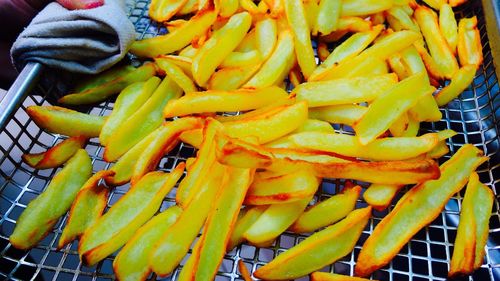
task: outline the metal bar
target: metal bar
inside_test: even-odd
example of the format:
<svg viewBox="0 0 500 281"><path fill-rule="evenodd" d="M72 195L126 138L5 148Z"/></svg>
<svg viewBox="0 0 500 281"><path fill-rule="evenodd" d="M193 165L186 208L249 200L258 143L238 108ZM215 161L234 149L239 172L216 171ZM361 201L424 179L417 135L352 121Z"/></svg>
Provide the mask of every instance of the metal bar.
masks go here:
<svg viewBox="0 0 500 281"><path fill-rule="evenodd" d="M13 84L5 95L0 101L0 130L4 128L9 120L9 119L25 98L31 91L33 87L37 82L41 73L42 68L43 68L41 64L37 62L29 62L23 69Z"/></svg>

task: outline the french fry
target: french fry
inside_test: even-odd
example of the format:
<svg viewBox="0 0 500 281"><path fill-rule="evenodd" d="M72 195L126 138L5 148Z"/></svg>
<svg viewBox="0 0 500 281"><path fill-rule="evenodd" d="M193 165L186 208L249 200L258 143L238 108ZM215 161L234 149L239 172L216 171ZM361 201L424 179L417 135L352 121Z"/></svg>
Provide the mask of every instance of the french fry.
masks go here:
<svg viewBox="0 0 500 281"><path fill-rule="evenodd" d="M177 15L185 15L193 13L197 11L198 11L198 0L187 0L187 2L181 8L177 13Z"/></svg>
<svg viewBox="0 0 500 281"><path fill-rule="evenodd" d="M283 0L264 0L269 8L271 13L270 12L271 17L276 18L280 16L284 13L284 5Z"/></svg>
<svg viewBox="0 0 500 281"><path fill-rule="evenodd" d="M258 14L259 12L259 10L256 4L251 0L240 0L239 3L242 9L248 12L252 15Z"/></svg>
<svg viewBox="0 0 500 281"><path fill-rule="evenodd" d="M408 125L409 121L409 117L407 113L403 113L398 117L394 123L390 126L389 130L390 134L394 137L402 137Z"/></svg>
<svg viewBox="0 0 500 281"><path fill-rule="evenodd" d="M283 0L286 15L288 22L293 34L295 50L297 61L303 74L306 79L309 77L316 67L316 64L313 50L310 35L310 30L306 19L303 2L299 0Z"/></svg>
<svg viewBox="0 0 500 281"><path fill-rule="evenodd" d="M273 52L270 56L264 63L260 69L243 87L246 88L262 88L278 84L280 82L285 78L295 62L294 53L294 42L292 33L288 30L284 30L279 33L277 42Z"/></svg>
<svg viewBox="0 0 500 281"><path fill-rule="evenodd" d="M281 99L273 102L266 106L250 111L244 113L239 115L235 115L221 116L220 115L213 117L217 120L224 123L232 121L245 120L251 120L258 116L262 115L271 114L281 110L281 106L289 105L293 105L296 101L294 97L290 96L288 99Z"/></svg>
<svg viewBox="0 0 500 281"><path fill-rule="evenodd" d="M317 51L318 57L321 63L325 63L323 62L328 58L331 53L328 48L327 44L325 42L321 41L318 42ZM315 70L311 76L313 75L316 70L319 66L318 66ZM335 47L334 51L336 49Z"/></svg>
<svg viewBox="0 0 500 281"><path fill-rule="evenodd" d="M145 81L152 77L156 74L156 66L152 63L145 63L145 64L123 75L92 88L85 89L82 92L69 94L62 97L58 100L59 103L69 105L86 105L101 102L114 95L120 92L129 85L138 82Z"/></svg>
<svg viewBox="0 0 500 281"><path fill-rule="evenodd" d="M72 137L81 136L90 138L99 136L101 130L105 121L105 117L99 116L91 115L57 106L28 106L26 112L33 121L41 128L46 131L51 133L60 134Z"/></svg>
<svg viewBox="0 0 500 281"><path fill-rule="evenodd" d="M302 213L312 197L311 195L309 198L287 203L277 204L270 205L259 217L245 232L243 235L244 239L255 245L261 245L274 240L290 226Z"/></svg>
<svg viewBox="0 0 500 281"><path fill-rule="evenodd" d="M208 183L194 193L194 197L188 205L183 208L183 211L175 223L164 232L159 240L154 244L153 249L149 256L149 264L152 270L159 275L164 276L172 272L182 260L187 253L192 243L198 234L204 223L210 210L220 185L225 179L225 167L220 171L211 172L209 178L204 178Z"/></svg>
<svg viewBox="0 0 500 281"><path fill-rule="evenodd" d="M228 252L244 241L243 235L246 231L260 216L269 206L263 205L257 205L250 207L246 207L239 212L238 218L235 224L228 242L226 250Z"/></svg>
<svg viewBox="0 0 500 281"><path fill-rule="evenodd" d="M217 17L217 12L214 10L205 10L199 12L180 28L173 31L173 32L163 35L134 42L130 48L130 52L135 55L141 57L148 57L153 58L163 54L169 54L182 49L188 45L195 37L200 36L206 32L215 21Z"/></svg>
<svg viewBox="0 0 500 281"><path fill-rule="evenodd" d="M219 91L213 90L201 92L197 92L186 95L176 100L169 101L163 111L163 115L167 118L177 116L183 116L197 113L231 111L243 111L255 109L266 105L276 100L287 98L287 93L279 87L273 86L256 90L245 89L230 91Z"/></svg>
<svg viewBox="0 0 500 281"><path fill-rule="evenodd" d="M386 74L377 76L369 77L347 78L328 81L309 82L298 85L291 93L296 95L297 101L306 100L309 107L319 107L323 106L347 104L366 102L370 102L395 85L398 81L397 76L393 74Z"/></svg>
<svg viewBox="0 0 500 281"><path fill-rule="evenodd" d="M329 227L310 236L300 243L278 256L269 263L254 272L254 276L261 279L270 280L282 280L298 278L320 269L325 266L331 264L351 252L355 245L370 217L372 208L368 207L353 211L343 220Z"/></svg>
<svg viewBox="0 0 500 281"><path fill-rule="evenodd" d="M424 46L419 44L414 44L414 46L417 50L420 56L424 63L430 78L432 78L436 80L443 80L445 79L444 75L440 71L439 67L437 63Z"/></svg>
<svg viewBox="0 0 500 281"><path fill-rule="evenodd" d="M439 142L439 136L435 133L430 133L417 137L401 137L381 138L373 141L366 145L361 145L355 136L344 134L334 134L315 132L306 132L292 135L289 139L299 147L320 151L324 151L338 154L343 156L360 158L377 161L403 160L414 158L421 154L431 151Z"/></svg>
<svg viewBox="0 0 500 281"><path fill-rule="evenodd" d="M154 20L159 22L163 22L167 21L177 13L187 2L187 0L152 0L149 9L149 17Z"/></svg>
<svg viewBox="0 0 500 281"><path fill-rule="evenodd" d="M440 30L436 13L430 9L424 6L419 6L415 11L414 15L424 37L430 52L437 65L439 73L444 77L450 79L458 69L458 64L445 38Z"/></svg>
<svg viewBox="0 0 500 281"><path fill-rule="evenodd" d="M361 192L361 186L355 186L351 188L346 188L339 194L337 194L327 199L307 208L290 227L289 230L298 233L303 233L312 232L323 227L330 225L346 217L355 208L356 202Z"/></svg>
<svg viewBox="0 0 500 281"><path fill-rule="evenodd" d="M32 154L23 154L22 157L23 162L36 169L43 169L54 168L59 166L63 164L69 159L80 149L84 147L87 141L87 138L83 136L76 136L67 139L58 144L44 152Z"/></svg>
<svg viewBox="0 0 500 281"><path fill-rule="evenodd" d="M471 65L475 65L477 69L482 64L483 58L482 48L480 35L477 26L477 19L475 16L471 18L464 18L459 21L458 28L458 34L457 51L461 66Z"/></svg>
<svg viewBox="0 0 500 281"><path fill-rule="evenodd" d="M226 68L243 67L252 65L256 65L261 63L262 59L260 52L257 50L250 50L252 51L244 52L233 52L228 55L222 62L219 67L222 68Z"/></svg>
<svg viewBox="0 0 500 281"><path fill-rule="evenodd" d="M207 218L205 226L201 238L196 242L201 245L197 255L193 255L189 258L196 260L191 274L194 280L210 280L214 279L226 251L226 246L228 242L242 204L247 190L252 180L254 171L249 169L227 168L227 179L223 184L218 193L212 209Z"/></svg>
<svg viewBox="0 0 500 281"><path fill-rule="evenodd" d="M118 280L146 280L151 271L148 262L148 256L154 249L153 247L155 243L168 228L176 222L182 211L181 207L173 206L155 216L141 227L125 245L120 251L113 262L113 270Z"/></svg>
<svg viewBox="0 0 500 281"><path fill-rule="evenodd" d="M342 1L338 0L323 0L320 1L318 13L315 19L315 23L312 30L313 35L319 33L323 34L328 34L336 30L340 16L342 8Z"/></svg>
<svg viewBox="0 0 500 281"><path fill-rule="evenodd" d="M488 240L489 226L489 220L491 215L491 211L495 197L491 189L480 182L477 173L472 173L469 179L464 199L462 205L460 216L460 221L457 230L453 253L450 264L450 269L448 273L449 278L461 275L470 275L482 265L485 252L484 248Z"/></svg>
<svg viewBox="0 0 500 281"><path fill-rule="evenodd" d="M370 31L372 26L371 22L359 17L342 17L338 19L337 29L338 31L357 32L363 32Z"/></svg>
<svg viewBox="0 0 500 281"><path fill-rule="evenodd" d="M158 59L164 60L172 63L181 68L184 73L185 74L190 78L192 79L191 67L192 63L192 58L187 56L175 55L160 55L162 56L158 56Z"/></svg>
<svg viewBox="0 0 500 281"><path fill-rule="evenodd" d="M166 22L164 22L164 24L167 28L169 32L173 32L174 30L179 28L183 26L183 25L187 23L187 20L181 19L176 19L178 20L173 20Z"/></svg>
<svg viewBox="0 0 500 281"><path fill-rule="evenodd" d="M17 249L27 250L33 247L44 238L57 222L60 217L63 216L70 207L78 192L87 179L91 176L92 170L92 166L90 158L85 150L79 149L67 163L60 172L55 175L46 189L36 198L29 203L18 219L13 232L9 238L10 243Z"/></svg>
<svg viewBox="0 0 500 281"><path fill-rule="evenodd" d="M401 136L404 137L413 137L417 136L420 129L420 122L414 119L410 116L409 116L408 120L408 124L406 129Z"/></svg>
<svg viewBox="0 0 500 281"><path fill-rule="evenodd" d="M162 81L157 77L153 77L144 82L138 82L130 85L123 90L116 99L113 109L111 113L104 123L103 127L99 135L99 141L103 146L107 146L110 138L116 131L122 123L126 122L128 118L136 112L151 96L160 83Z"/></svg>
<svg viewBox="0 0 500 281"><path fill-rule="evenodd" d="M109 69L102 72L98 75L89 77L90 78L79 81L76 85L72 90L75 94L76 93L82 92L88 89L99 87L99 86L117 78L124 76L136 70L134 66L128 64L126 65L117 65Z"/></svg>
<svg viewBox="0 0 500 281"><path fill-rule="evenodd" d="M285 105L275 109L277 110L269 114L263 114L247 120L225 122L224 124L225 132L230 136L243 139L247 137L255 137L259 143L263 144L279 138L293 131L304 123L307 119L307 102L297 102L296 104L290 105Z"/></svg>
<svg viewBox="0 0 500 281"><path fill-rule="evenodd" d="M257 49L261 54L263 59L266 60L272 53L276 45L277 41L278 33L276 20L269 18L265 18L255 24L255 32Z"/></svg>
<svg viewBox="0 0 500 281"><path fill-rule="evenodd" d="M180 67L169 61L162 58L156 58L155 61L159 68L164 71L173 81L177 83L177 85L183 89L184 93L189 93L197 91L197 87L192 80Z"/></svg>
<svg viewBox="0 0 500 281"><path fill-rule="evenodd" d="M127 119L126 123L122 123L115 132L109 139L109 142L104 151L104 159L109 162L115 161L141 140L143 138L160 126L163 121L162 115L162 111L166 104L171 99L180 98L182 91L173 80L166 76L149 99L132 115Z"/></svg>
<svg viewBox="0 0 500 281"><path fill-rule="evenodd" d="M313 119L308 119L305 123L290 134L286 136L280 138L272 142L266 144L265 147L276 148L296 148L296 145L289 138L295 134L306 132L311 132L336 133L330 123L324 121Z"/></svg>
<svg viewBox="0 0 500 281"><path fill-rule="evenodd" d="M151 218L156 213L162 202L164 197L174 186L183 173L185 164L181 162L171 173L167 174L159 171L150 173L145 176L122 197L101 217L89 228L85 231L80 240L78 250L81 260L87 265L92 266L117 250L127 242L141 226Z"/></svg>
<svg viewBox="0 0 500 281"><path fill-rule="evenodd" d="M199 118L187 117L164 123L159 129L153 140L149 144L148 146L143 149L141 155L137 160L134 166L131 179L131 184L133 185L141 179L146 174L154 169L158 164L162 157L173 149L178 143L178 136L184 131L202 127L203 123Z"/></svg>
<svg viewBox="0 0 500 281"><path fill-rule="evenodd" d="M192 60L196 54L198 50L198 48L194 48L193 45L190 44L184 48L179 52L179 56L188 58L190 59L189 70L188 72L191 73L191 77L192 75L191 67L192 63ZM165 55L161 55L162 58Z"/></svg>
<svg viewBox="0 0 500 281"><path fill-rule="evenodd" d="M392 200L397 193L404 186L402 185L375 184L372 184L363 194L363 199L371 206L376 210L381 211L386 209L390 204Z"/></svg>
<svg viewBox="0 0 500 281"><path fill-rule="evenodd" d="M423 2L424 2L431 7L436 10L440 10L442 6L446 4L447 1L445 0L423 0Z"/></svg>
<svg viewBox="0 0 500 281"><path fill-rule="evenodd" d="M449 0L449 3L451 7L456 7L463 4L467 2L467 0Z"/></svg>
<svg viewBox="0 0 500 281"><path fill-rule="evenodd" d="M217 153L218 161L226 165L234 166L244 168L260 168L283 174L296 172L300 170L313 170L317 177L336 178L344 178L357 180L374 183L393 184L404 184L417 183L432 179L439 178L439 168L434 160L426 159L422 160L402 161L374 162L352 161L338 158L328 154L294 149L265 148L233 139L228 138L223 146L219 146Z"/></svg>
<svg viewBox="0 0 500 281"><path fill-rule="evenodd" d="M451 80L451 82L435 95L436 101L439 106L444 106L457 97L473 82L476 72L476 65L466 65L459 69L454 75Z"/></svg>
<svg viewBox="0 0 500 281"><path fill-rule="evenodd" d="M228 68L224 68L220 69L212 75L208 83L207 89L211 90L230 91L239 89L245 83L250 80L261 67L261 63L251 66Z"/></svg>
<svg viewBox="0 0 500 281"><path fill-rule="evenodd" d="M226 25L212 34L208 41L197 51L192 63L192 70L193 76L197 84L204 87L211 75L222 62L239 44L243 39L251 24L251 18L250 14L246 12L242 12L234 15L231 17Z"/></svg>
<svg viewBox="0 0 500 281"><path fill-rule="evenodd" d="M309 171L299 171L297 173L272 177L262 177L257 173L246 195L244 202L245 205L257 205L280 204L297 201L312 197L318 188L319 182L317 178Z"/></svg>
<svg viewBox="0 0 500 281"><path fill-rule="evenodd" d="M449 4L445 4L440 7L439 13L439 24L440 30L449 46L453 54L456 54L457 50L458 34L458 28L454 13L450 5Z"/></svg>
<svg viewBox="0 0 500 281"><path fill-rule="evenodd" d="M403 196L392 211L377 225L372 234L365 242L359 255L355 268L355 274L362 277L367 276L376 270L382 267L390 261L409 240L414 235L421 229L431 222L439 215L451 196L461 190L467 181L470 174L480 165L488 159L480 150L469 144L466 144L457 151L453 157L446 162L440 167L441 175L440 179L424 182L414 187Z"/></svg>
<svg viewBox="0 0 500 281"><path fill-rule="evenodd" d="M122 156L118 160L110 169L115 174L112 176L105 177L106 184L116 186L125 184L131 180L135 165L141 156L143 152L157 137L162 129L161 126L143 138L140 142L135 145Z"/></svg>
<svg viewBox="0 0 500 281"><path fill-rule="evenodd" d="M402 81L382 95L375 99L361 119L355 122L353 126L359 141L363 145L368 144L387 130L402 113L406 111L417 103L418 99L430 93L434 92L434 88L428 85L426 82L424 73L420 73L412 76Z"/></svg>
<svg viewBox="0 0 500 281"><path fill-rule="evenodd" d="M108 201L109 190L104 185L98 185L99 181L103 178L114 174L114 172L108 170L104 170L96 173L86 181L78 192L69 212L69 216L63 231L59 239L57 247L59 250L67 244L78 238L101 216Z"/></svg>
<svg viewBox="0 0 500 281"><path fill-rule="evenodd" d="M251 274L248 270L242 259L238 260L238 268L244 281L252 281Z"/></svg>
<svg viewBox="0 0 500 281"><path fill-rule="evenodd" d="M418 26L412 19L404 10L405 9L400 6L395 6L390 9L389 9L387 13L388 21L392 17L398 21L401 25L401 29L411 30L417 32L421 31L420 30ZM396 29L396 31L400 31L398 30Z"/></svg>
<svg viewBox="0 0 500 281"><path fill-rule="evenodd" d="M356 277L347 276L333 273L319 272L313 272L310 276L310 280L313 281L368 281L368 279L367 279ZM378 281L376 280L372 279L375 281Z"/></svg>
<svg viewBox="0 0 500 281"><path fill-rule="evenodd" d="M210 173L215 172L220 174L222 169L215 161L215 146L214 139L218 126L217 122L212 120L205 124L203 131L203 140L201 144L196 158L186 176L180 183L176 195L176 200L177 204L183 207L187 206L194 197L194 195L199 189L203 189L205 185L210 184L210 182L206 182L205 179Z"/></svg>
<svg viewBox="0 0 500 281"><path fill-rule="evenodd" d="M224 18L226 18L230 17L236 13L240 5L239 4L239 0L215 0L214 2L216 10L217 9L219 9L219 15Z"/></svg>
<svg viewBox="0 0 500 281"><path fill-rule="evenodd" d="M382 24L374 27L370 31L362 32L354 34L347 39L334 49L324 62L317 67L310 76L309 81L316 81L316 77L322 76L321 74L329 69L333 67L337 64L347 59L354 57L360 53L376 38L383 28Z"/></svg>
<svg viewBox="0 0 500 281"><path fill-rule="evenodd" d="M257 49L256 40L257 42L256 35L256 29L252 28L245 36L238 46L236 48L234 51L241 52L246 52L251 51Z"/></svg>
<svg viewBox="0 0 500 281"><path fill-rule="evenodd" d="M393 5L393 0L343 0L342 5L341 16L362 16L369 15L384 11L390 9Z"/></svg>
<svg viewBox="0 0 500 281"><path fill-rule="evenodd" d="M319 119L333 124L343 124L351 126L365 114L368 109L367 107L353 104L354 105L347 104L345 105L337 105L327 106L312 108L309 111L309 118Z"/></svg>

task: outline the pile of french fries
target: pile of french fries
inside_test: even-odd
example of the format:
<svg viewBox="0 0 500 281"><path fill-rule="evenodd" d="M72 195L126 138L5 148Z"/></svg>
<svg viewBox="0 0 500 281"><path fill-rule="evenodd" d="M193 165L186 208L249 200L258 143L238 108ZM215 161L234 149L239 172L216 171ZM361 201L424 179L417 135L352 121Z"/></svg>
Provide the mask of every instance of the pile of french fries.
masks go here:
<svg viewBox="0 0 500 281"><path fill-rule="evenodd" d="M253 272L255 278L267 280L288 280L310 275L312 280L363 280L352 277L315 272L351 253L372 215L372 209L385 210L403 186L414 185L376 226L363 246L356 263L355 274L363 278L385 266L415 234L438 216L449 199L467 184L449 273L450 277L471 273L482 265L490 215L494 197L491 190L480 182L475 170L487 160L479 149L469 144L463 146L440 167L435 160L450 152L445 141L456 133L448 130L418 136L420 123L441 120L440 106L444 106L468 87L482 61L481 44L476 17L456 20L452 8L464 1L427 0L419 4L411 0L221 0L152 0L149 12L151 18L167 26L170 33L135 42L131 48L132 55L153 60L137 68L129 66L112 69L84 83L58 101L63 105L82 105L100 103L118 94L111 114L103 118L56 106L31 106L27 113L43 130L70 137L44 153L23 155L23 160L33 168L44 169L65 165L42 194L30 203L20 217L10 240L15 248L28 249L36 245L68 210L69 215L58 243L59 249L79 238L78 252L84 264L92 266L118 250L113 267L118 280L144 280L153 272L160 276L171 275L190 251L189 255L178 276L178 280L213 280L225 254L243 242L262 247L270 246L284 231L314 234ZM161 159L181 142L197 148L197 154L169 172L155 171ZM91 161L84 148L87 138L98 138L104 149L103 159L113 164L110 169L93 173ZM346 185L342 192L315 204L310 203L324 177L346 179ZM131 183L131 189L104 213L111 188ZM164 197L175 189L176 205L157 213ZM370 183L363 195L366 207L355 209L363 188L349 180ZM240 272L247 281L252 275L240 260ZM341 124L343 132L334 131Z"/></svg>

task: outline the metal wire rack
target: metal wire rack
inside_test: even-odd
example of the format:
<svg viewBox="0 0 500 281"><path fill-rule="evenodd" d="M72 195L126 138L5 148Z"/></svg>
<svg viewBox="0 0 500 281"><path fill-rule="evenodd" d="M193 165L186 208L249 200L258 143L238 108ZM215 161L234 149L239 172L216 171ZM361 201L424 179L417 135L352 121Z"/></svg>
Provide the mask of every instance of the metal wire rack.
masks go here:
<svg viewBox="0 0 500 281"><path fill-rule="evenodd" d="M42 151L63 140L62 136L43 132L29 118L25 111L27 106L49 104L48 100L58 94L57 86L46 88L38 86L34 94L26 98L0 135L0 278L7 280L114 280L112 268L113 255L93 267L83 266L78 258L77 241L60 250L55 249L67 216L61 219L50 234L34 248L29 251L18 251L9 244L8 239L20 214L29 202L44 190L58 169L36 170L21 162L22 153ZM452 154L465 143L471 143L481 148L491 160L479 168L480 180L492 188L496 197L490 221L490 233L484 264L467 280L500 280L500 197L500 125L500 90L493 63L481 6L478 1L471 2L457 11L459 17L478 16L484 55L484 62L472 84L461 96L442 109L443 120L425 125L421 129L422 133L450 128L459 133L448 141ZM401 251L387 267L374 273L371 278L381 280L446 280L456 232L463 193L459 193L451 199L440 216L416 235ZM303 240L307 236L285 233L271 247L259 249L249 245L243 245L226 254L216 280L242 280L236 262L241 259L252 271L272 260L275 256ZM149 0L128 0L129 17L135 25L138 38L148 38L166 32L165 28L149 19L147 15ZM357 257L362 245L377 224L390 209L383 212L375 212L352 253L332 265L325 267L323 271L352 275ZM194 148L181 144L160 162L160 169L167 171L194 154ZM86 148L92 159L94 171L108 168L110 164L102 159L103 149L96 140L91 140ZM325 180L315 197L315 201L324 199L339 191L344 185L344 180ZM87 110L91 114L108 115L113 107L113 102L109 101ZM114 188L108 203L108 208L127 191L129 185ZM162 210L175 203L175 188L165 199ZM173 275L164 280L175 280L180 271L176 270ZM360 199L358 207L367 205ZM150 276L150 280L155 280L156 276ZM346 129L339 126L338 131ZM441 161L451 157L447 155Z"/></svg>

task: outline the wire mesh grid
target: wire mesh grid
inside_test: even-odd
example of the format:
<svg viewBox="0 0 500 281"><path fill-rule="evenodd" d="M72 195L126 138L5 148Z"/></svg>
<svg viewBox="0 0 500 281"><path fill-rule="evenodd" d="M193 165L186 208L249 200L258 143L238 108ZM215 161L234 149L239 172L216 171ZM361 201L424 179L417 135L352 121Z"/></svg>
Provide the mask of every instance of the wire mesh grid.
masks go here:
<svg viewBox="0 0 500 281"><path fill-rule="evenodd" d="M63 136L43 132L30 120L26 112L28 105L49 105L48 98L58 94L55 87L45 89L39 86L35 94L27 98L0 135L0 278L7 280L109 280L114 279L112 268L113 255L92 267L83 266L78 257L76 241L60 250L55 249L67 216L62 218L51 233L30 251L21 251L14 249L7 240L14 228L17 219L28 203L44 190L58 169L36 170L21 162L22 153L42 151L63 140ZM424 124L420 133L430 132L450 128L459 133L448 141L452 154L465 143L472 143L483 150L490 160L479 168L480 180L492 188L496 197L490 221L490 233L484 264L467 280L500 280L500 208L499 203L500 161L498 153L500 144L499 130L500 106L500 91L492 60L481 7L479 1L470 1L465 7L458 10L458 17L478 16L484 55L484 62L472 84L461 96L442 109L443 119L439 122ZM374 273L371 278L381 280L446 280L459 218L463 191L451 199L439 217L415 236L401 251L388 266ZM260 249L245 244L236 248L225 256L216 280L242 280L236 262L241 259L253 271L270 261L274 257L307 237L287 232L282 235L269 247ZM147 38L166 32L165 28L149 19L147 15L148 0L128 0L129 16L136 28L138 38ZM387 211L375 212L352 253L321 271L352 275L357 257L362 245L379 221L392 209L392 205ZM159 166L161 170L169 171L179 163L194 155L195 150L189 146L181 144L162 160ZM92 159L94 171L106 169L111 165L103 160L103 149L94 138L85 147ZM338 192L344 186L345 180L326 179L312 201L323 200ZM108 115L113 107L113 101L108 101L88 110L91 114ZM128 190L129 185L114 188L109 199L108 208ZM175 188L164 200L161 211L175 203ZM180 270L176 270L167 280L175 280ZM349 128L335 127L340 131L352 133ZM367 205L360 199L357 208ZM402 196L404 189L394 201ZM440 160L449 159L450 154ZM158 279L152 275L150 279Z"/></svg>

